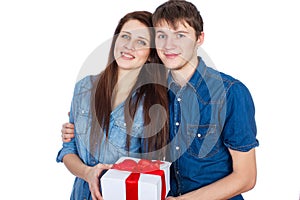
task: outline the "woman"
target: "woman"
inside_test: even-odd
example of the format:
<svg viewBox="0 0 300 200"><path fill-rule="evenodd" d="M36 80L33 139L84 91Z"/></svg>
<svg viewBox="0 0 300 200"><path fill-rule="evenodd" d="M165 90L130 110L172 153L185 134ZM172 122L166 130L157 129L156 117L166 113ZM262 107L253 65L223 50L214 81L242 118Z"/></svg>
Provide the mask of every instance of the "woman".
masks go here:
<svg viewBox="0 0 300 200"><path fill-rule="evenodd" d="M71 199L101 199L99 179L100 175L122 156L146 157L150 159L164 159L164 152L159 150L166 146L168 139L168 110L167 89L164 85L166 81L166 69L159 65L160 61L154 48L154 33L151 20L152 14L146 11L138 11L126 14L120 21L115 31L110 50L107 67L100 75L85 77L76 84L70 112L70 123L74 123L76 137L69 142L65 142L57 157L57 162L63 162L70 172L76 176Z"/></svg>

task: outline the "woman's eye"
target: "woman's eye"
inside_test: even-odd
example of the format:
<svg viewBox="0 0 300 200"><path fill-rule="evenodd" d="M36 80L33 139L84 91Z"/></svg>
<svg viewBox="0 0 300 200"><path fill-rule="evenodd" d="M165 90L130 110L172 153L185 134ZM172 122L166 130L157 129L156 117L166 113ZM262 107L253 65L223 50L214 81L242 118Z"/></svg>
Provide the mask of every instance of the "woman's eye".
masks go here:
<svg viewBox="0 0 300 200"><path fill-rule="evenodd" d="M121 35L121 38L126 39L130 39L130 37L129 36L125 34L126 35Z"/></svg>
<svg viewBox="0 0 300 200"><path fill-rule="evenodd" d="M144 45L148 44L146 42L142 40L138 40L138 42L136 42L140 45L146 46Z"/></svg>

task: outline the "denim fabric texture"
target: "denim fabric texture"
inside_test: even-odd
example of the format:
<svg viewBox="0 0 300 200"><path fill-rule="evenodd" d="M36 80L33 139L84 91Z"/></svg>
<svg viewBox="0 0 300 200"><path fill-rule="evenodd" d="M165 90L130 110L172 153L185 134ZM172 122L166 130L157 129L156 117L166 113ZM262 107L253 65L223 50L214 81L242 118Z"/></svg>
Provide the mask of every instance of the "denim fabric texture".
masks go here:
<svg viewBox="0 0 300 200"><path fill-rule="evenodd" d="M113 110L110 116L110 125L108 138L103 137L101 144L99 144L99 151L92 154L90 152L90 146L91 116L90 106L91 90L94 83L97 79L97 76L88 76L78 82L75 86L70 112L70 122L75 124L75 138L73 138L71 142L64 143L56 158L57 162L62 162L63 157L67 154L77 154L86 165L93 166L99 163L110 164L114 163L122 156L129 156L138 157L139 153L141 150L141 137L143 134L143 112L142 104L138 108L134 120L131 134L134 136L131 141L130 149L129 153L125 148L126 144L126 126L124 118L124 102L122 103ZM74 182L72 194L70 199L92 199L89 189L88 183L81 179L76 177Z"/></svg>
<svg viewBox="0 0 300 200"><path fill-rule="evenodd" d="M216 181L228 175L232 172L232 160L228 148L239 151L245 152L255 147L259 144L256 138L256 125L254 116L255 112L254 104L249 91L243 83L232 77L207 66L200 57L198 57L199 63L196 70L189 81L185 86L181 87L173 80L171 72L168 79L169 91L170 127L170 158L173 162L171 168L171 190L169 195L176 196L189 192L207 185ZM243 199L242 194L230 199L236 200Z"/></svg>

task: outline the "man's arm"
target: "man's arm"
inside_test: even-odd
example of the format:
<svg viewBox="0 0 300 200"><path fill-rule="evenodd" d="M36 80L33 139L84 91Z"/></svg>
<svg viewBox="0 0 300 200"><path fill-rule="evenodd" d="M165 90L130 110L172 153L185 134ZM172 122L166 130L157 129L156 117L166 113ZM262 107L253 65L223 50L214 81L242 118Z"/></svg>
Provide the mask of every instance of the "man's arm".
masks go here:
<svg viewBox="0 0 300 200"><path fill-rule="evenodd" d="M242 152L229 149L232 158L233 164L233 172L227 176L211 184L201 188L185 194L176 198L172 197L167 198L167 200L219 200L228 199L244 192L251 190L255 186L256 182L256 173L257 175L256 166L256 161L255 150L254 148L247 152Z"/></svg>

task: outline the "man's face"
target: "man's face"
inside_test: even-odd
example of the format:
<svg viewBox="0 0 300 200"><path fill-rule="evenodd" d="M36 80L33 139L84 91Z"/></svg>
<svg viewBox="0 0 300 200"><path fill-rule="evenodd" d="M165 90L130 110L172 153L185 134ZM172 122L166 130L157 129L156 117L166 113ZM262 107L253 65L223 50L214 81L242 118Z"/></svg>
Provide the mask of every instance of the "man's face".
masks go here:
<svg viewBox="0 0 300 200"><path fill-rule="evenodd" d="M155 28L156 32L156 36L155 41L158 54L164 64L168 69L175 70L180 69L188 65L197 65L197 47L202 44L201 36L198 38L196 38L195 31L191 26L184 22L179 22L176 30L172 27L165 21L161 21Z"/></svg>

